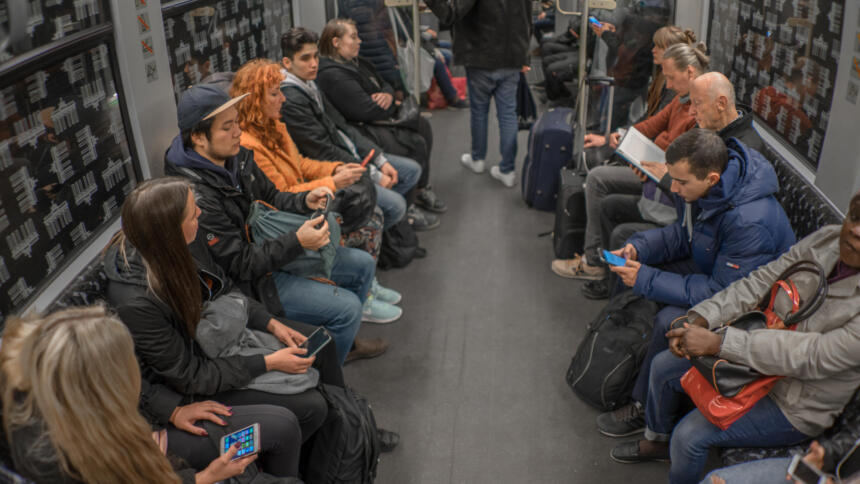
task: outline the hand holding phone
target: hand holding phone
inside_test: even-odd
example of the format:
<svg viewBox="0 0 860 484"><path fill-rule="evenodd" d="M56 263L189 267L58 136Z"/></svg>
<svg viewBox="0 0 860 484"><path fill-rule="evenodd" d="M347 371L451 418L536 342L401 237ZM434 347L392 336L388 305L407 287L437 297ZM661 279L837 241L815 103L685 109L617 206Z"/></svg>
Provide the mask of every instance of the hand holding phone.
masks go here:
<svg viewBox="0 0 860 484"><path fill-rule="evenodd" d="M610 265L615 266L620 266L622 267L626 265L627 259L614 254L606 250L602 250L600 253L600 257L602 261Z"/></svg>
<svg viewBox="0 0 860 484"><path fill-rule="evenodd" d="M308 358L315 355L327 344L332 340L330 333L323 327L319 327L301 344L297 347L305 349L308 351L303 355L295 355L304 358Z"/></svg>
<svg viewBox="0 0 860 484"><path fill-rule="evenodd" d="M220 445L220 454L222 455L228 452L232 445L239 443L238 450L233 460L255 454L260 452L259 424L256 423L252 425L222 437Z"/></svg>
<svg viewBox="0 0 860 484"><path fill-rule="evenodd" d="M326 194L325 199L326 201L324 207L316 210L310 217L310 219L314 219L321 215L323 216L323 221L316 225L314 229L321 229L328 217L331 207L331 203L334 198L330 195Z"/></svg>
<svg viewBox="0 0 860 484"><path fill-rule="evenodd" d="M602 24L593 16L589 16L588 19L589 22L593 25L598 28L602 28Z"/></svg>
<svg viewBox="0 0 860 484"><path fill-rule="evenodd" d="M811 465L803 459L803 455L799 454L795 454L792 459L787 470L788 475L796 482L807 484L827 484L828 476L818 469Z"/></svg>

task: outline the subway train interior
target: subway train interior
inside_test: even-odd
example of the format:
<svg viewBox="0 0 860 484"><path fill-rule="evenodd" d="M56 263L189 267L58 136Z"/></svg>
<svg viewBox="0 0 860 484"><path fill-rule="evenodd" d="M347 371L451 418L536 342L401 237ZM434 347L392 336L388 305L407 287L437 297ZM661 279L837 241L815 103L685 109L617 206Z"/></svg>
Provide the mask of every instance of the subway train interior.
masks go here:
<svg viewBox="0 0 860 484"><path fill-rule="evenodd" d="M0 0L0 413L0 482L659 483L860 482L860 310L860 1L837 0Z"/></svg>

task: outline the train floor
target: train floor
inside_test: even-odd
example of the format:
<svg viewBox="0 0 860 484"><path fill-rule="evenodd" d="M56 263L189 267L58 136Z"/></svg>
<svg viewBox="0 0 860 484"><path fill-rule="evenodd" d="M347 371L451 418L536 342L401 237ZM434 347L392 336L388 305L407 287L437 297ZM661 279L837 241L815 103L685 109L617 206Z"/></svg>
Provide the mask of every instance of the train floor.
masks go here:
<svg viewBox="0 0 860 484"><path fill-rule="evenodd" d="M521 198L519 178L514 189L505 188L486 173L476 175L459 164L460 155L469 150L469 112L433 111L434 147L431 179L435 190L449 206L438 229L420 233L421 245L428 250L427 258L413 261L407 268L379 272L379 281L403 293L404 317L391 325L362 325L360 337L384 337L392 344L387 353L379 358L354 362L344 368L349 383L371 400L379 425L400 432L401 444L391 453L382 455L377 482L381 484L424 483L515 483L666 482L668 464L621 465L610 460L609 451L618 441L598 434L595 424L596 410L581 402L564 382L565 371L587 325L602 306L580 294L581 282L561 278L549 271L552 258L551 238L537 236L552 229L553 214L527 208ZM498 130L491 112L489 163L498 163ZM527 132L520 131L517 170L518 174L525 156Z"/></svg>

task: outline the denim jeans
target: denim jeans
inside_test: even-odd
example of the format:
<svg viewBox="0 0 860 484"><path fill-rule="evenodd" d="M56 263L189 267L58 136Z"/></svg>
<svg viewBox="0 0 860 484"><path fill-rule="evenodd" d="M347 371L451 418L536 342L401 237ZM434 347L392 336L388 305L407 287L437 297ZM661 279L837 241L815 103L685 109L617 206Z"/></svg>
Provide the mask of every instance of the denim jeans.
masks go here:
<svg viewBox="0 0 860 484"><path fill-rule="evenodd" d="M680 417L681 404L685 394L679 379L692 367L688 359L676 357L667 350L658 354L652 362L648 396L645 412L646 425L645 438L654 441L670 441L670 457L671 463L669 479L671 484L694 484L699 482L706 463L710 447L754 447L787 446L808 439L806 435L794 428L771 399L766 397L759 401L743 416L724 431L713 425L697 410L690 412L675 426L674 422Z"/></svg>
<svg viewBox="0 0 860 484"><path fill-rule="evenodd" d="M710 447L781 447L799 443L811 438L793 427L773 400L766 396L755 404L750 410L727 429L723 430L713 425L697 410L690 412L676 427L670 443L670 455L671 463L669 479L670 484L695 484L700 481L707 459ZM782 470L782 478L785 478L786 465Z"/></svg>
<svg viewBox="0 0 860 484"><path fill-rule="evenodd" d="M651 340L635 383L632 395L633 400L644 404L647 400L652 362L657 355L668 349L668 339L664 336L669 329L670 324L677 318L686 314L687 309L674 306L667 306L659 311L655 317Z"/></svg>
<svg viewBox="0 0 860 484"><path fill-rule="evenodd" d="M375 262L372 256L361 250L343 247L338 247L331 277L336 286L278 271L273 275L286 318L317 326L324 326L331 334L336 345L339 360L342 365L350 349L362 319L363 304L368 294L375 272Z"/></svg>
<svg viewBox="0 0 860 484"><path fill-rule="evenodd" d="M384 229L388 229L403 218L407 209L406 193L414 187L421 175L421 166L416 162L408 158L386 153L385 155L391 165L398 173L398 182L390 189L381 186L376 183L377 203L384 215Z"/></svg>
<svg viewBox="0 0 860 484"><path fill-rule="evenodd" d="M517 147L518 122L517 117L517 91L519 80L519 70L511 68L491 70L467 68L466 73L470 99L471 153L473 160L483 160L487 157L488 116L491 97L495 99L499 128L501 160L499 168L502 173L508 173L514 170Z"/></svg>
<svg viewBox="0 0 860 484"><path fill-rule="evenodd" d="M791 461L790 457L784 458L771 458L758 461L753 461L715 470L708 474L701 482L701 484L711 484L711 476L721 477L728 484L787 484L786 477L788 467Z"/></svg>

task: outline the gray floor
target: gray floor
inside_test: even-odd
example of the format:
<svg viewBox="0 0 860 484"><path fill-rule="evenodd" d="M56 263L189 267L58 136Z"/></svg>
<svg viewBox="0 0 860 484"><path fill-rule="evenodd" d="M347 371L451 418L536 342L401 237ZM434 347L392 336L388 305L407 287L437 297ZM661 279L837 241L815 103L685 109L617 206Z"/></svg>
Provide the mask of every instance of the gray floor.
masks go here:
<svg viewBox="0 0 860 484"><path fill-rule="evenodd" d="M380 358L353 363L345 368L349 383L371 400L380 425L400 432L403 441L394 452L382 456L377 483L393 483L666 482L666 464L618 465L607 454L616 441L599 435L593 422L597 412L577 399L564 382L565 371L587 324L601 306L580 296L580 282L558 278L548 269L553 256L549 237L537 238L537 234L552 230L553 214L528 209L521 200L519 181L514 189L504 188L486 173L478 176L463 168L457 160L469 147L468 111L435 111L432 118L435 140L432 177L437 193L450 205L439 229L419 235L430 256L403 269L378 273L381 283L403 292L404 318L388 326L364 325L360 335L387 337L392 347ZM493 120L490 135L490 160L496 164L498 139ZM526 132L519 133L518 173L526 150Z"/></svg>

